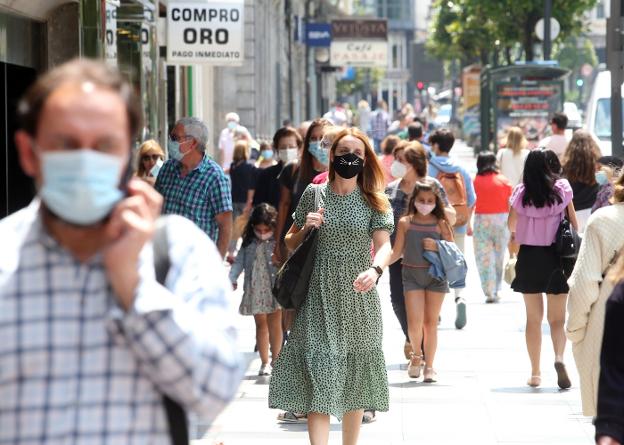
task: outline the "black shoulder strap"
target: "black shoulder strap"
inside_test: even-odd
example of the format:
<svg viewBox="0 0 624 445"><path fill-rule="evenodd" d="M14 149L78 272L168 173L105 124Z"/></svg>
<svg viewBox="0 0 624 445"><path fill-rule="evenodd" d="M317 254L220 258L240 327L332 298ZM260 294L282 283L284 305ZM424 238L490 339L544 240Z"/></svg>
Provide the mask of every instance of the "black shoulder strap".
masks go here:
<svg viewBox="0 0 624 445"><path fill-rule="evenodd" d="M164 286L168 272L170 268L169 248L165 217L160 217L156 224L156 229L153 239L153 245L154 263L156 279L160 284ZM189 445L189 440L187 418L185 411L178 403L163 393L163 401L166 413L171 441L172 445Z"/></svg>

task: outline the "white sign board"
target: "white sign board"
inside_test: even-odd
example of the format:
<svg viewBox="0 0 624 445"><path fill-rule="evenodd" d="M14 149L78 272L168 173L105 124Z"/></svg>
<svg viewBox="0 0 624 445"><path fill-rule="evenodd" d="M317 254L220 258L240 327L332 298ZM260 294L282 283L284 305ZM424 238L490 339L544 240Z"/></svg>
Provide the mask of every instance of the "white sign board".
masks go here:
<svg viewBox="0 0 624 445"><path fill-rule="evenodd" d="M550 18L550 36L552 40L556 39L560 32L560 23L554 18ZM536 23L535 32L538 38L543 41L545 36L545 22L543 18Z"/></svg>
<svg viewBox="0 0 624 445"><path fill-rule="evenodd" d="M388 42L379 40L332 40L330 50L330 65L335 66L374 67L386 67L388 63Z"/></svg>
<svg viewBox="0 0 624 445"><path fill-rule="evenodd" d="M183 2L169 2L167 14L167 63L192 64L208 64L216 66L224 66L241 65L244 60L244 0L221 0L198 3Z"/></svg>
<svg viewBox="0 0 624 445"><path fill-rule="evenodd" d="M105 56L106 62L113 66L117 66L117 6L114 4L106 2L106 24L105 39L106 37Z"/></svg>

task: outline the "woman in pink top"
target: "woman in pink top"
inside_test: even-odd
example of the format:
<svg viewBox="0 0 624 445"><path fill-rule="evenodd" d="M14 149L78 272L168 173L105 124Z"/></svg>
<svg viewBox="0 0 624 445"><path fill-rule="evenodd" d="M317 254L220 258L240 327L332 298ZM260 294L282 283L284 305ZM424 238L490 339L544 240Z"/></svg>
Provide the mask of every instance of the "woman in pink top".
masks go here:
<svg viewBox="0 0 624 445"><path fill-rule="evenodd" d="M541 385L540 360L544 306L542 294L546 292L548 305L547 314L555 356L555 368L557 372L559 388L566 389L571 386L563 361L566 338L564 330L566 303L568 288L561 260L556 253L553 245L558 227L566 212L572 225L577 228L576 215L572 201L573 193L570 185L566 179L558 179L550 170L543 150L534 150L528 155L523 174L523 181L516 186L510 200L511 208L508 223L512 236L520 246L516 267L516 277L511 286L514 291L523 293L527 313L526 340L532 370L528 385L534 387Z"/></svg>

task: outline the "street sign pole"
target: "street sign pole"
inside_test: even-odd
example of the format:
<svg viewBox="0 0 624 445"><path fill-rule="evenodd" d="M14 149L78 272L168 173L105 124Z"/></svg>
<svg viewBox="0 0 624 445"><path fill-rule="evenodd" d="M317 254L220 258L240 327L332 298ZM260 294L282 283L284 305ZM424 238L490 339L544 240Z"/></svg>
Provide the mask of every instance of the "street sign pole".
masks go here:
<svg viewBox="0 0 624 445"><path fill-rule="evenodd" d="M624 49L623 42L623 35L624 29L622 19L622 14L624 11L624 0L611 0L611 17L607 19L607 64L611 74L611 137L612 155L620 157L624 157L624 148L622 145L622 110L621 87L624 80L623 64L624 60L623 53Z"/></svg>
<svg viewBox="0 0 624 445"><path fill-rule="evenodd" d="M551 28L552 6L552 0L545 0L544 13L544 29L543 52L543 56L544 60L551 60L551 41L552 43L551 34Z"/></svg>

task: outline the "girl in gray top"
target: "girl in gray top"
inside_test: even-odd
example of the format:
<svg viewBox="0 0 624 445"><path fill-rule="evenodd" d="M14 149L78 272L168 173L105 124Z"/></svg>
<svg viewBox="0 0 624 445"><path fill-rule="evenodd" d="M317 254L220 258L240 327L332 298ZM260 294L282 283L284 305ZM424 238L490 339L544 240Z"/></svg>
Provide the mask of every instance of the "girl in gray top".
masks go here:
<svg viewBox="0 0 624 445"><path fill-rule="evenodd" d="M424 372L424 382L428 383L435 382L436 376L433 366L437 345L437 327L438 319L445 294L448 290L448 283L444 280L439 280L431 276L428 272L430 265L423 256L425 250L438 251L436 240L453 241L453 232L445 214L443 201L436 183L427 178L416 183L407 208L406 215L399 220L391 261L398 260L402 255L402 274L408 325L408 332L413 352L408 367L408 375L412 378L418 378L423 361L421 346L424 332L424 350L427 361Z"/></svg>

